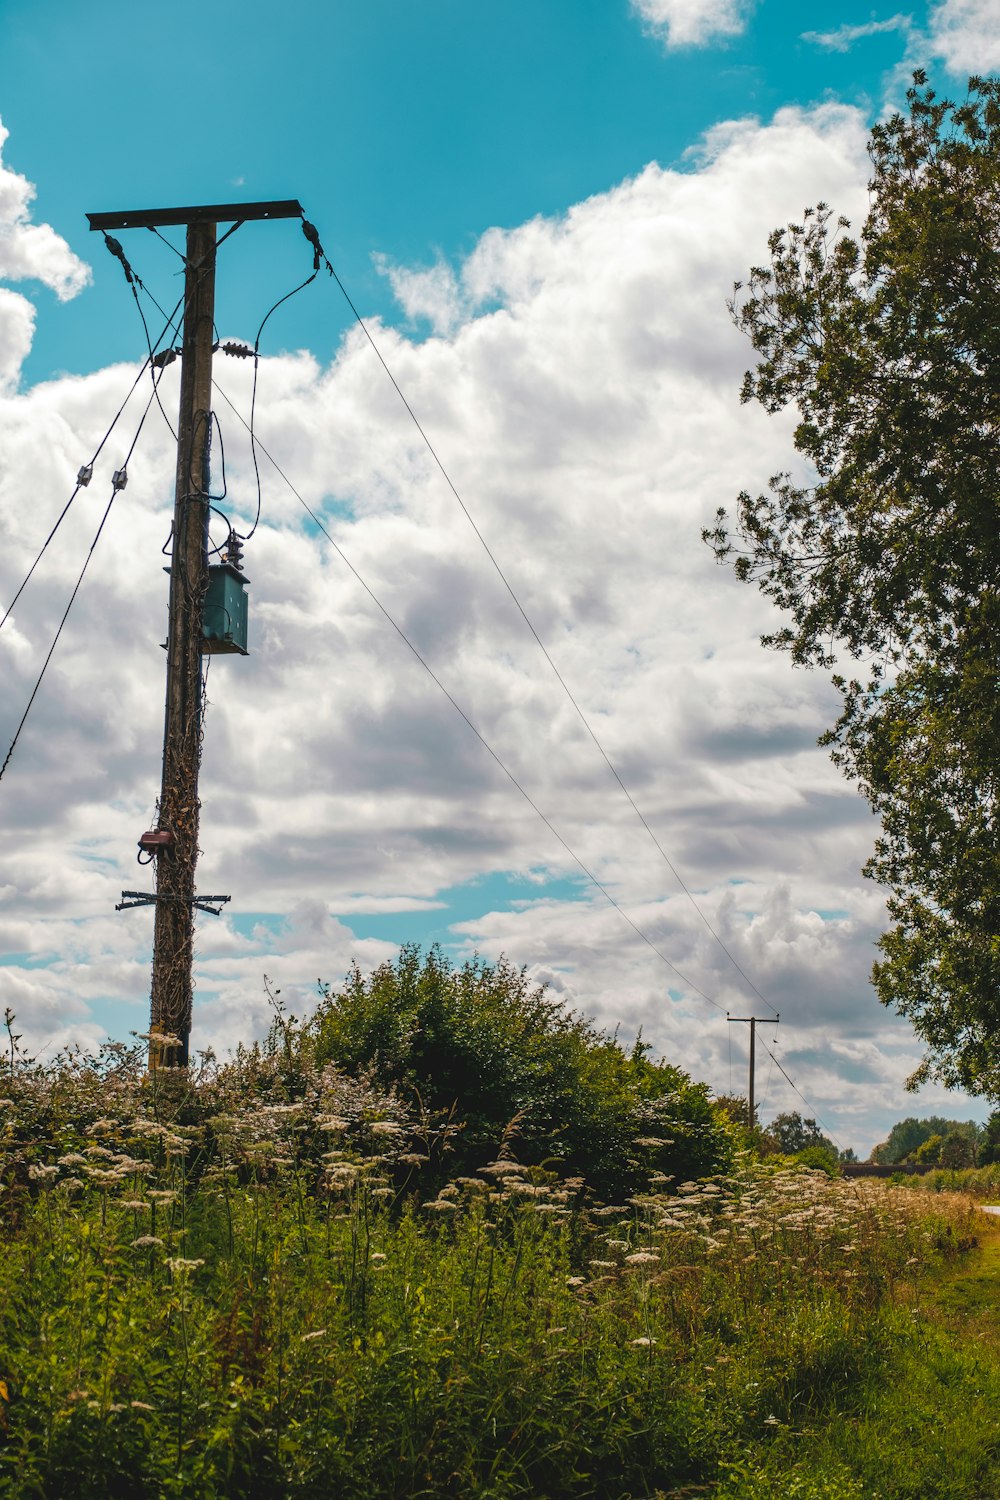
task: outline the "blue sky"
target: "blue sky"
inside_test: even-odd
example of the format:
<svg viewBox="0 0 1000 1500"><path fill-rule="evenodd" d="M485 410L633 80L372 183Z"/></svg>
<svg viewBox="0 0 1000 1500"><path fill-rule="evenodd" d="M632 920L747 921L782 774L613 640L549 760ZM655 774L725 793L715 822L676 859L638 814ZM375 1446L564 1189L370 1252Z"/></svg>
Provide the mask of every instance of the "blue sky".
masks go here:
<svg viewBox="0 0 1000 1500"><path fill-rule="evenodd" d="M59 369L85 370L134 353L135 329L123 311L118 283L87 241L85 211L177 203L298 197L320 225L328 253L366 310L392 314L392 298L372 259L380 254L409 265L467 254L483 230L561 212L649 163L677 164L716 121L831 97L876 110L901 51L899 31L870 35L842 53L803 39L805 28L821 33L871 21L872 7L855 3L761 3L745 33L714 46L668 50L645 31L625 0L373 0L275 6L181 0L167 8L68 0L6 0L0 20L3 119L16 142L17 166L37 187L37 213L98 267L93 288L52 317L44 304L26 376L38 380ZM219 288L220 309L259 306L275 235L261 230L246 236ZM288 308L280 336L328 358L350 316L333 302L318 321L313 308ZM128 247L138 266L161 263L132 236Z"/></svg>
<svg viewBox="0 0 1000 1500"><path fill-rule="evenodd" d="M814 746L834 704L827 684L759 651L766 606L710 565L697 534L716 506L790 461L790 424L738 409L739 376L748 357L723 310L730 282L764 254L767 231L822 195L858 219L865 207L865 134L921 62L952 92L970 68L998 66L999 0L950 0L909 8L729 0L335 0L324 6L178 2L169 8L6 0L0 18L0 532L0 600L11 596L145 352L121 270L86 226L86 211L297 196L560 667L706 915L782 1016L779 1057L842 1140L865 1150L901 1113L983 1111L964 1100L901 1092L920 1053L906 1027L878 1008L866 979L883 917L879 895L858 875L874 831L863 806ZM334 287L325 278L274 316L263 344L258 430L309 503L571 846L696 988L685 989L594 890L472 740L266 465L262 528L251 546L251 657L213 663L203 777L202 887L233 892L232 909L200 930L195 1041L224 1047L264 1023L263 972L306 1004L319 975L335 982L352 958L375 964L403 940L441 941L457 956L506 954L604 1025L646 1038L716 1088L729 1086L728 1008L745 1011L747 990L642 832L530 640ZM170 437L154 410L130 467L130 477L4 784L8 861L0 880L0 989L38 1045L144 1029L150 926L145 913L112 914L119 890L138 883L134 840L153 816L162 708L163 539L170 505ZM306 246L293 223L244 227L220 258L217 319L223 336L251 339L263 312L309 270ZM98 514L79 508L0 640L7 690L0 729L13 731ZM121 235L137 272L166 307L178 296L178 258L150 233ZM243 433L221 402L234 520L252 519L255 498ZM227 365L217 379L246 413L248 371ZM770 1069L770 1108L802 1107Z"/></svg>

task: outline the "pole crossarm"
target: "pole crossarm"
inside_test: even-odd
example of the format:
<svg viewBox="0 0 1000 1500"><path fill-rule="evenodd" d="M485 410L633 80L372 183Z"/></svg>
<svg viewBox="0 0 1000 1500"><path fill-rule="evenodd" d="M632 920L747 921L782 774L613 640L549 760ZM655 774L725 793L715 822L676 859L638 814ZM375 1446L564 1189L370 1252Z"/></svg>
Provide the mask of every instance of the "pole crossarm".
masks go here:
<svg viewBox="0 0 1000 1500"><path fill-rule="evenodd" d="M210 914L217 915L221 914L221 906L231 901L231 896L213 894L187 897L156 893L142 892L126 890L121 893L122 900L115 907L116 912L141 906L154 905L158 902L184 900L190 905Z"/></svg>
<svg viewBox="0 0 1000 1500"><path fill-rule="evenodd" d="M305 213L297 199L232 204L215 204L142 210L88 213L87 217L92 231L135 228L152 228L200 223L222 223L255 221L273 219L302 218Z"/></svg>

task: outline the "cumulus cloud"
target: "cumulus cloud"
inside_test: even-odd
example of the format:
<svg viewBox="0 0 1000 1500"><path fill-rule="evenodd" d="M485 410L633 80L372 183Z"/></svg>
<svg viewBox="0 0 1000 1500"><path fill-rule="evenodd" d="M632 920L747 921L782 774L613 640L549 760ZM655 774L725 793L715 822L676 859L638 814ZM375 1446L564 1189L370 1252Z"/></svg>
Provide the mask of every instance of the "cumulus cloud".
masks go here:
<svg viewBox="0 0 1000 1500"><path fill-rule="evenodd" d="M943 59L948 70L958 75L985 74L1000 68L1000 0L944 0L930 12L930 44L935 54Z"/></svg>
<svg viewBox="0 0 1000 1500"><path fill-rule="evenodd" d="M882 904L858 873L874 832L864 805L814 744L834 709L829 685L756 644L774 620L766 603L715 566L698 533L717 507L788 463L792 421L738 406L737 389L749 353L727 319L724 296L775 227L821 197L858 220L865 209L865 121L856 110L831 105L718 127L683 172L652 165L558 217L487 232L461 264L393 273L406 316L429 316L441 332L418 343L375 321L371 332L557 664L711 925L781 1015L782 1058L815 1104L878 1136L894 1095L873 1110L870 1057L892 1081L912 1070L918 1053L906 1028L877 1007L866 982ZM328 367L305 352L262 361L256 431L355 567L532 798L683 979L638 938L526 804L263 458L263 521L249 548L251 656L211 661L202 780L201 889L232 893L232 908L198 926L195 1046L228 1046L265 1018L264 972L298 1008L356 957L364 968L392 952L388 913L437 912L460 951L507 954L605 1025L636 1031L717 1088L728 1085L726 1009L756 1003L642 829L525 627L364 338L352 333ZM159 779L165 593L161 550L169 534L174 441L154 406L56 657L2 786L7 825L0 925L29 1036L89 1035L100 1015L122 1030L146 1028L149 912L112 913L122 888L138 888L134 841L152 818ZM8 600L136 372L120 366L0 398L0 597ZM142 384L0 641L0 732L12 733L149 392ZM257 499L245 433L220 395L231 515L247 531ZM450 889L527 870L538 884L518 905L484 896L480 916L458 922L441 905ZM218 356L217 383L247 413L250 371ZM868 1046L853 1075L832 1067L829 1041L851 1035ZM772 1068L772 1107L800 1107ZM177 401L175 365L161 387L168 411Z"/></svg>
<svg viewBox="0 0 1000 1500"><path fill-rule="evenodd" d="M739 35L744 31L752 5L752 0L631 0L632 6L654 35L658 36L668 48L703 46L717 39Z"/></svg>
<svg viewBox="0 0 1000 1500"><path fill-rule="evenodd" d="M9 133L0 121L0 281L36 280L49 287L62 302L74 297L90 280L90 268L74 254L64 239L47 224L32 224L29 210L35 195L34 185L3 162L2 153ZM0 391L16 385L22 364L30 350L36 311L28 299L5 288L0 288Z"/></svg>

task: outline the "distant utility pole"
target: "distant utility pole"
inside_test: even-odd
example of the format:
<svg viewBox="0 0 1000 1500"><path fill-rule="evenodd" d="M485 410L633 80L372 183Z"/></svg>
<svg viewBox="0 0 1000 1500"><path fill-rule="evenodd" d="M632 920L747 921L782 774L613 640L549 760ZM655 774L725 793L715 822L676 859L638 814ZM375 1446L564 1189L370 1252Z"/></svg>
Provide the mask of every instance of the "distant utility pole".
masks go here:
<svg viewBox="0 0 1000 1500"><path fill-rule="evenodd" d="M750 1024L749 1065L748 1114L747 1127L752 1130L754 1126L755 1104L755 1034L757 1024L776 1025L780 1023L780 1017L776 1015L772 1018L758 1018L754 1017L742 1018L727 1017L728 1024Z"/></svg>
<svg viewBox="0 0 1000 1500"><path fill-rule="evenodd" d="M215 205L87 215L92 231L186 226L185 289L175 497L170 572L163 768L157 828L139 841L156 865L156 893L123 892L123 905L155 904L149 1067L187 1066L191 1026L194 909L210 910L228 897L196 896L195 886L200 806L198 784L201 753L203 693L202 654L213 649L204 632L205 599L209 589L208 536L215 274L218 224L303 216L301 206L295 201ZM215 650L246 650L222 641ZM232 572L240 577L238 549ZM158 1035L177 1039L168 1043L157 1042Z"/></svg>

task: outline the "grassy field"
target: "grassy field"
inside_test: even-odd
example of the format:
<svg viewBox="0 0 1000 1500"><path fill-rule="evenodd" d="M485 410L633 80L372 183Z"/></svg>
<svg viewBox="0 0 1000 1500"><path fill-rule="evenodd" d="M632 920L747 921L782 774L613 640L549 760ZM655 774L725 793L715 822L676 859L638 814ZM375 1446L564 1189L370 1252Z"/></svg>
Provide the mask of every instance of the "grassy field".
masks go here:
<svg viewBox="0 0 1000 1500"><path fill-rule="evenodd" d="M740 1162L711 1181L655 1180L625 1203L598 1203L581 1180L518 1164L513 1138L476 1172L449 1180L441 1137L405 1114L395 1097L327 1070L301 1099L275 1101L236 1085L176 1094L80 1068L74 1076L11 1076L0 1144L0 1494L6 1497L420 1497L467 1495L492 1500L712 1495L719 1500L998 1497L996 1420L1000 1391L996 1308L1000 1238L967 1195L922 1192Z"/></svg>

